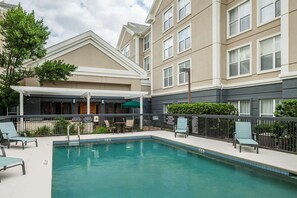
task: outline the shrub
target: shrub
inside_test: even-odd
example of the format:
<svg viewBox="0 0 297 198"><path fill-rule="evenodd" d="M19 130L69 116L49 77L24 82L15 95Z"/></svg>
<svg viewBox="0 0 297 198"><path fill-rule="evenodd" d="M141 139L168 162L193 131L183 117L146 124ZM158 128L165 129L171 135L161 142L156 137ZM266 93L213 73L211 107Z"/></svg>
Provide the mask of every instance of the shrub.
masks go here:
<svg viewBox="0 0 297 198"><path fill-rule="evenodd" d="M196 103L192 104L174 104L169 106L168 112L174 114L196 114L200 115L204 114L213 115L238 115L237 109L232 105L231 104L219 103Z"/></svg>
<svg viewBox="0 0 297 198"><path fill-rule="evenodd" d="M55 134L67 134L67 126L71 123L68 121L64 119L66 118L58 118L58 119L55 124L54 127L53 131L54 131Z"/></svg>
<svg viewBox="0 0 297 198"><path fill-rule="evenodd" d="M96 134L102 133L106 133L109 132L107 128L104 126L102 126L98 128L93 132Z"/></svg>
<svg viewBox="0 0 297 198"><path fill-rule="evenodd" d="M76 134L78 133L77 128L80 127L80 133L82 133L84 131L85 127L86 126L82 123L75 123L70 125L69 131L71 135Z"/></svg>
<svg viewBox="0 0 297 198"><path fill-rule="evenodd" d="M41 126L43 127L39 127L35 132L35 135L38 136L50 136L51 135L51 131L50 127L46 126Z"/></svg>
<svg viewBox="0 0 297 198"><path fill-rule="evenodd" d="M297 117L297 101L296 99L294 100L286 100L282 102L282 104L277 105L276 109L274 113L275 116L278 117Z"/></svg>

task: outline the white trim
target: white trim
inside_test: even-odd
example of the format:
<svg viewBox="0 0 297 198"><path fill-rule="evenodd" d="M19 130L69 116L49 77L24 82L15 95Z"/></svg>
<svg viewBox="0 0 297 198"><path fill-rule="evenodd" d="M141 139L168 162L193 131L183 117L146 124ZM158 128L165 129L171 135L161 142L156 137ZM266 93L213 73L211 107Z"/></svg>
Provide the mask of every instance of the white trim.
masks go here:
<svg viewBox="0 0 297 198"><path fill-rule="evenodd" d="M179 1L180 0L175 1L177 2L176 6L177 5L176 7L178 8L176 8L177 12L176 11L177 17L176 16L177 20L177 24L178 23L181 21L182 21L192 14L192 0L188 0L190 1L190 13L183 18L181 20L179 17L179 3L178 5Z"/></svg>
<svg viewBox="0 0 297 198"><path fill-rule="evenodd" d="M149 78L151 82L151 90L150 88L151 92L149 93L153 94L153 70L154 72L153 63L153 48L154 50L153 46L153 42L151 42L151 46L152 46L150 51L151 67L150 74L150 78ZM153 27L151 24L151 41L153 41Z"/></svg>
<svg viewBox="0 0 297 198"><path fill-rule="evenodd" d="M165 38L162 42L162 60L164 61L169 59L173 57L174 57L174 35L173 34ZM164 51L165 50L164 45L165 41L170 40L168 39L172 38L172 56L168 57L169 58L164 58L164 54L165 56Z"/></svg>
<svg viewBox="0 0 297 198"><path fill-rule="evenodd" d="M155 21L155 17L156 13L158 10L162 2L163 1L158 0L154 0L150 9L148 15L146 19L146 23L153 23Z"/></svg>
<svg viewBox="0 0 297 198"><path fill-rule="evenodd" d="M212 0L212 26L213 24L212 31L212 82L213 86L220 86L221 84L221 10L221 2L217 0Z"/></svg>
<svg viewBox="0 0 297 198"><path fill-rule="evenodd" d="M283 75L287 73L289 73L289 35L289 0L281 0L281 74Z"/></svg>
<svg viewBox="0 0 297 198"><path fill-rule="evenodd" d="M268 39L273 38L277 36L281 36L280 37L282 43L282 37L280 32L274 34L258 39L257 40L257 74L269 73L272 72L281 70L281 67L277 68L273 64L274 68L266 70L261 71L261 55L260 42ZM273 54L275 54L275 44L273 47L274 51L273 49ZM273 60L274 63L275 60ZM274 57L272 58L274 59Z"/></svg>
<svg viewBox="0 0 297 198"><path fill-rule="evenodd" d="M139 65L140 63L140 59L139 44L140 43L139 40L140 40L139 37L134 37L135 43L135 63Z"/></svg>
<svg viewBox="0 0 297 198"><path fill-rule="evenodd" d="M279 77L282 79L292 79L297 78L297 71L293 71L288 73L283 73L279 74Z"/></svg>
<svg viewBox="0 0 297 198"><path fill-rule="evenodd" d="M284 0L280 0L281 4L281 15L273 18L263 23L261 23L261 17L260 10L260 6L259 1L261 0L257 0L257 26L258 28L265 25L277 20L281 18L282 14L282 10L283 8L282 9L283 4L282 1ZM274 0L273 4L274 6L274 16L275 14L275 1L277 0Z"/></svg>
<svg viewBox="0 0 297 198"><path fill-rule="evenodd" d="M272 108L272 117L276 117L274 115L274 113L276 109L277 104L276 106L276 100L281 100L281 101L284 99L280 98L267 98L263 97L265 98L259 98L258 103L259 101L259 117L263 117L261 116L264 115L266 115L264 114L261 113L262 108L261 110L262 105L262 101L265 100L272 100L273 105L272 106L273 110ZM266 114L267 117L268 116L270 116L270 114Z"/></svg>
<svg viewBox="0 0 297 198"><path fill-rule="evenodd" d="M162 69L162 81L163 89L166 89L174 87L174 65L169 65L171 66L168 66ZM164 70L169 69L167 68L172 68L172 85L170 86L165 87L164 82L164 76L165 78L164 74Z"/></svg>
<svg viewBox="0 0 297 198"><path fill-rule="evenodd" d="M227 50L227 72L226 79L228 80L244 77L251 76L252 74L252 66L253 68L252 59L253 61L252 52L252 42L250 42L245 44L244 44ZM249 71L250 71L249 73L240 75L241 74L234 76L230 76L230 58L229 54L230 52L235 50L239 50L241 48L246 47L249 46L250 48L250 60ZM240 73L240 55L238 52L238 65L239 63L238 67L239 67L238 73Z"/></svg>
<svg viewBox="0 0 297 198"><path fill-rule="evenodd" d="M189 24L188 24L184 26L177 31L177 55L178 55L192 49L192 35L193 37L192 33L192 29L191 25L192 26L190 22ZM186 49L183 51L179 51L179 33L184 30L188 28L189 27L190 29L190 35L191 33L190 38L190 47Z"/></svg>
<svg viewBox="0 0 297 198"><path fill-rule="evenodd" d="M172 4L167 8L169 9L167 9L163 12L162 13L162 33L164 33L168 31L174 27L174 5ZM170 27L166 30L164 30L165 26L164 28L164 21L165 23L164 18L164 16L166 12L170 10L171 8L172 10L172 26Z"/></svg>
<svg viewBox="0 0 297 198"><path fill-rule="evenodd" d="M227 20L226 18L227 24L227 39L231 39L231 38L235 37L252 30L252 23L253 19L252 12L253 12L252 8L253 4L252 6L252 0L247 0L243 1L230 8L225 12L227 12L226 14ZM237 33L233 35L230 35L230 16L229 12L237 7L238 7L243 4L247 2L248 1L250 1L250 27L248 29L241 32L240 31ZM240 23L237 25L239 25L238 28L240 28Z"/></svg>
<svg viewBox="0 0 297 198"><path fill-rule="evenodd" d="M121 48L120 52L121 50L121 52L125 57L130 58L131 53L130 42L129 42L122 48ZM129 45L129 56L126 56L125 53L122 52L122 51L128 47Z"/></svg>
<svg viewBox="0 0 297 198"><path fill-rule="evenodd" d="M237 105L237 110L239 114L239 116L250 116L251 114L251 99L238 99L232 100L233 99L229 100L228 99L228 104L231 104L231 102L235 103L236 101ZM244 101L248 101L249 103L249 114L243 113L241 113L241 102L242 102Z"/></svg>
<svg viewBox="0 0 297 198"><path fill-rule="evenodd" d="M143 36L143 53L144 53L151 49L151 42L152 44L151 39L151 32L149 31L148 33ZM145 46L145 37L146 37L149 36L149 48L145 50L144 48Z"/></svg>
<svg viewBox="0 0 297 198"><path fill-rule="evenodd" d="M180 75L179 71L180 67L179 69L179 65L188 61L190 61L190 67L191 73L190 71L191 79L190 78L191 82L190 82L191 84L193 80L192 79L193 74L192 69L192 60L193 59L189 58L187 59L186 59L177 63L177 85L180 86L187 85L188 83L189 82L181 83L180 84L179 73Z"/></svg>

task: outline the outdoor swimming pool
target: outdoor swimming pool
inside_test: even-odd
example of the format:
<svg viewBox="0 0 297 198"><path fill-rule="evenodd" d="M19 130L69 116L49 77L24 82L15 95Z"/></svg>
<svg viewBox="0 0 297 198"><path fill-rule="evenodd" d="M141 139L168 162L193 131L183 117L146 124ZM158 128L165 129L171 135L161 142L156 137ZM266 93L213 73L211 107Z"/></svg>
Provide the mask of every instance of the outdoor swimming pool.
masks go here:
<svg viewBox="0 0 297 198"><path fill-rule="evenodd" d="M230 197L296 197L297 191L297 185L291 182L280 179L272 175L224 162L201 155L199 155L153 140L139 140L135 141L108 143L89 143L74 147L62 146L54 146L53 157L52 198L97 197L130 197Z"/></svg>

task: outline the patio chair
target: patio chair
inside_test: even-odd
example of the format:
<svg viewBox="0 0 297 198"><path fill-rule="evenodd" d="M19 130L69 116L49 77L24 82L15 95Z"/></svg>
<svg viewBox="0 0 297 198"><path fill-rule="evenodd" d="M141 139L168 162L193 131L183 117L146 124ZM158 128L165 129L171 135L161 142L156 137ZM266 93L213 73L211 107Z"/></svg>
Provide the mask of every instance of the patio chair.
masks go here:
<svg viewBox="0 0 297 198"><path fill-rule="evenodd" d="M22 166L23 175L27 174L26 173L25 168L25 164L23 160L19 158L10 157L6 157L5 150L4 152L4 147L0 145L1 150L2 154L1 156L0 154L0 171L5 170L9 168L15 167L20 165L21 166ZM0 177L0 181L1 183L1 179Z"/></svg>
<svg viewBox="0 0 297 198"><path fill-rule="evenodd" d="M22 137L18 135L14 125L12 122L2 122L4 123L0 123L0 133L4 134L2 135L4 140L7 140L8 144L8 148L10 148L10 142L16 142L17 145L17 142L22 142L22 147L24 151L24 146L28 144L27 143L31 142L35 142L36 146L37 147L38 147L38 143L36 138L32 138Z"/></svg>
<svg viewBox="0 0 297 198"><path fill-rule="evenodd" d="M116 127L112 126L110 126L110 124L108 120L104 120L104 122L109 132L113 132L114 133L116 129Z"/></svg>
<svg viewBox="0 0 297 198"><path fill-rule="evenodd" d="M187 121L188 120L184 117L179 117L177 120L177 125L175 127L175 138L177 134L178 133L183 134L185 135L185 139L188 135L188 130L189 132Z"/></svg>
<svg viewBox="0 0 297 198"><path fill-rule="evenodd" d="M133 130L134 124L134 120L128 120L127 118L125 125L125 130L128 130L132 132Z"/></svg>
<svg viewBox="0 0 297 198"><path fill-rule="evenodd" d="M241 147L242 145L246 145L253 146L256 151L257 149L257 153L259 153L258 147L258 143L252 138L251 123L249 122L236 122L235 129L234 137L233 142L234 147L236 148L236 144L239 143L240 149L239 147L239 152L241 152Z"/></svg>

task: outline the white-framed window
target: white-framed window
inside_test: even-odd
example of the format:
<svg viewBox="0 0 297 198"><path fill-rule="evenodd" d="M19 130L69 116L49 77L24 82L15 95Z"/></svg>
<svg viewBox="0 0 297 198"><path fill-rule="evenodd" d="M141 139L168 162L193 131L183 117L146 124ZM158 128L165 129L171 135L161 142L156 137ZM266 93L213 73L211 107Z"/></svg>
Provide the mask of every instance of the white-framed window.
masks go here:
<svg viewBox="0 0 297 198"><path fill-rule="evenodd" d="M143 50L145 51L149 49L150 47L150 34L146 35L143 39Z"/></svg>
<svg viewBox="0 0 297 198"><path fill-rule="evenodd" d="M236 35L237 35L250 29L251 29L251 5L250 0L247 1L233 8L228 11L228 36L230 37Z"/></svg>
<svg viewBox="0 0 297 198"><path fill-rule="evenodd" d="M173 85L173 67L171 66L169 67L168 67L164 69L163 70L163 87L165 88L174 86Z"/></svg>
<svg viewBox="0 0 297 198"><path fill-rule="evenodd" d="M262 99L259 101L260 111L260 116L263 117L272 117L274 116L274 112L276 108L277 105L282 103L283 100L281 99Z"/></svg>
<svg viewBox="0 0 297 198"><path fill-rule="evenodd" d="M191 26L188 26L182 30L178 32L178 51L179 53L191 48Z"/></svg>
<svg viewBox="0 0 297 198"><path fill-rule="evenodd" d="M173 25L173 7L170 7L163 15L163 30L164 32L171 28Z"/></svg>
<svg viewBox="0 0 297 198"><path fill-rule="evenodd" d="M236 49L230 50L228 52L228 77L232 77L239 76L243 75L250 74L251 66L251 44L249 44L247 45Z"/></svg>
<svg viewBox="0 0 297 198"><path fill-rule="evenodd" d="M150 57L148 56L144 58L143 63L143 69L147 71L150 71Z"/></svg>
<svg viewBox="0 0 297 198"><path fill-rule="evenodd" d="M191 13L191 0L178 0L178 19L179 21L183 19Z"/></svg>
<svg viewBox="0 0 297 198"><path fill-rule="evenodd" d="M127 57L130 57L130 45L129 44L125 46L121 51L121 53Z"/></svg>
<svg viewBox="0 0 297 198"><path fill-rule="evenodd" d="M171 104L172 103L165 103L167 104L163 104L163 113L166 114L168 113L168 109Z"/></svg>
<svg viewBox="0 0 297 198"><path fill-rule="evenodd" d="M163 44L163 59L165 60L173 56L173 38L171 35L171 37L164 41Z"/></svg>
<svg viewBox="0 0 297 198"><path fill-rule="evenodd" d="M250 116L251 107L250 104L250 100L241 100L237 101L230 101L229 103L233 105L236 109L237 107L238 112L240 116Z"/></svg>
<svg viewBox="0 0 297 198"><path fill-rule="evenodd" d="M260 71L270 70L273 69L280 68L281 66L281 36L279 35L275 36L270 38L259 41L259 62L260 68L259 66Z"/></svg>
<svg viewBox="0 0 297 198"><path fill-rule="evenodd" d="M258 0L258 9L259 9L258 13L259 19L258 18L259 22L260 25L268 22L274 20L272 19L278 18L281 14L281 1L279 0Z"/></svg>
<svg viewBox="0 0 297 198"><path fill-rule="evenodd" d="M182 72L181 69L187 68L191 68L191 60L188 60L186 61L178 64L179 75L178 73L179 85L180 85L188 83L188 73L186 72Z"/></svg>

